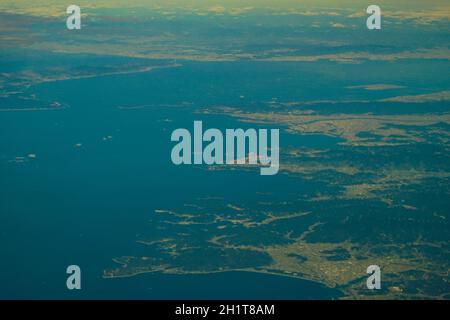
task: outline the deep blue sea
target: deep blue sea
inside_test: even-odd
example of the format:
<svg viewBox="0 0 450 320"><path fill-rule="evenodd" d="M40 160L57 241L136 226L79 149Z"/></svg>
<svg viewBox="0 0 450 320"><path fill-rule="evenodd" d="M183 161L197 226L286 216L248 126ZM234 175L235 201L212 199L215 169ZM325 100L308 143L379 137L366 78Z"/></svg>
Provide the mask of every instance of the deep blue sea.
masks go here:
<svg viewBox="0 0 450 320"><path fill-rule="evenodd" d="M258 172L222 171L209 171L191 167L175 167L169 158L171 149L170 134L176 128L192 128L193 120L203 120L206 127L229 128L246 127L233 118L222 116L205 116L193 113L193 109L225 102L238 103L240 92L221 91L214 87L220 83L211 82L207 72L194 77L195 68L158 70L153 72L43 83L29 88L29 93L34 93L42 100L65 102L70 108L50 111L4 112L0 114L0 144L1 148L0 181L0 242L0 298L45 298L214 299L228 298L239 299L325 299L339 297L339 292L310 281L278 276L245 272L233 272L198 275L145 274L129 278L102 279L102 271L115 265L111 258L143 254L144 248L135 243L138 234L144 233L149 216L158 208L174 207L203 196L225 193L228 200L245 198L249 202L257 191L276 189L281 194L294 188L298 193L309 188L282 174L262 180ZM82 272L82 291L70 291L66 289L66 267L72 264L80 265ZM285 141L281 136L281 143L306 143L287 136ZM333 145L336 141L322 137L318 142ZM12 160L23 156L26 160L23 164ZM143 105L147 106L140 109L121 109ZM219 93L215 97L209 96L208 90ZM30 154L36 154L35 160L26 157ZM224 81L230 81L224 74Z"/></svg>

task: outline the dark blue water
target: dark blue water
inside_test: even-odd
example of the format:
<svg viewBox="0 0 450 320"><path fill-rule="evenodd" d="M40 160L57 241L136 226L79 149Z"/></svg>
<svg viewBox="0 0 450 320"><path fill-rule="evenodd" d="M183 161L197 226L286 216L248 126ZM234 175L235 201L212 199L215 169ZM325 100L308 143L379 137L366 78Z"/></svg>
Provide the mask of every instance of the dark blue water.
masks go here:
<svg viewBox="0 0 450 320"><path fill-rule="evenodd" d="M70 105L69 109L37 112L4 112L0 114L0 143L1 149L0 178L0 287L0 298L115 298L160 299L167 298L302 299L317 299L336 298L340 293L313 282L280 276L242 272L236 272L201 275L178 275L146 274L130 278L106 279L101 278L104 269L114 266L111 258L143 254L143 248L135 243L138 235L145 232L149 215L157 208L182 206L194 198L226 192L228 199L245 199L250 201L257 191L265 191L281 185L286 191L295 186L297 193L307 189L309 185L299 185L284 175L261 178L257 172L211 172L191 167L176 167L170 161L170 134L173 129L181 127L191 128L194 120L204 120L204 126L224 129L244 126L234 119L227 117L207 117L193 114L191 108L149 108L125 111L116 107L123 105L138 105L150 101L155 104L180 103L187 98L180 92L161 92L156 77L165 75L149 73L133 75L106 77L41 84L29 89L43 99L62 101ZM65 286L66 277L65 268L73 263L82 268L82 290L77 292L68 291ZM24 156L36 153L36 159L29 159L23 163L9 162L19 156Z"/></svg>

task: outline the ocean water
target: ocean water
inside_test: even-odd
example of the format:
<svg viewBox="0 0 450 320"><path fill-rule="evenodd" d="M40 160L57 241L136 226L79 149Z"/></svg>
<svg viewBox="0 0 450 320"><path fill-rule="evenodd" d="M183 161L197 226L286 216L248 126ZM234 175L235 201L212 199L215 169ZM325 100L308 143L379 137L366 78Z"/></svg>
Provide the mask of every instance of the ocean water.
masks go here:
<svg viewBox="0 0 450 320"><path fill-rule="evenodd" d="M102 271L115 265L111 258L145 254L144 248L136 244L137 237L146 232L146 222L155 209L181 206L193 199L218 193L226 195L227 199L245 200L251 202L257 191L272 190L282 194L294 188L298 192L306 191L311 185L302 185L283 174L261 180L259 172L221 171L210 172L193 166L175 167L169 158L171 149L170 134L174 128L192 128L193 120L203 120L205 126L226 129L246 126L229 117L219 116L204 116L193 112L193 108L225 101L231 103L239 100L227 90L214 97L209 96L211 91L217 92L207 73L197 75L195 68L158 70L153 72L44 83L27 89L46 101L63 101L71 107L66 109L34 112L1 112L0 117L0 143L2 151L0 188L1 230L0 298L120 298L153 299L175 298L212 299L226 298L241 299L322 299L337 298L340 293L315 282L274 275L243 272L232 272L197 275L144 274L129 278L102 279ZM82 272L82 291L70 291L66 289L66 267L72 264L80 265ZM313 138L314 143L335 144L335 140L322 137ZM290 137L280 144L306 143ZM141 109L122 109L118 107L129 107L147 105ZM25 163L15 162L16 157L25 157ZM35 159L26 158L30 154L36 154ZM193 79L191 84L184 79Z"/></svg>

